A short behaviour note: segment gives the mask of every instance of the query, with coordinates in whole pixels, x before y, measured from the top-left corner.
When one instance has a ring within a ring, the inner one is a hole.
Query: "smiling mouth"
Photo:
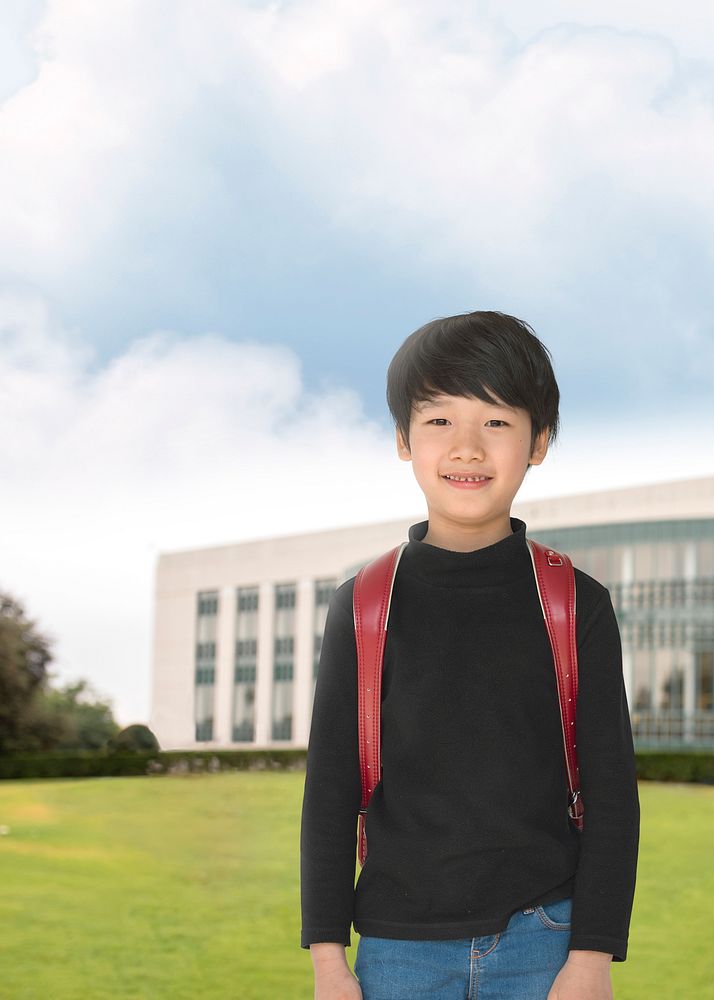
[[[469,483],[489,481],[492,477],[484,476],[470,476],[464,477],[447,474],[441,477],[453,482],[460,482],[464,483],[469,482]]]

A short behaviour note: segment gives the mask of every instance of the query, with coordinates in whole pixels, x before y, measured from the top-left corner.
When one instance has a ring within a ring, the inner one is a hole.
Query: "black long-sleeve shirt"
[[[339,586],[331,598],[323,637],[309,740],[300,837],[302,926],[301,947],[328,940],[349,946],[351,923],[359,934],[402,939],[451,939],[494,934],[505,929],[513,912],[573,895],[570,948],[610,952],[614,961],[625,961],[636,875],[640,813],[633,742],[623,677],[620,635],[608,588],[575,566],[578,675],[576,738],[585,826],[581,834],[567,815],[568,792],[555,669],[527,545],[525,522],[511,516],[511,535],[470,553],[453,551],[422,542],[429,521],[412,524],[397,570],[390,609],[382,679],[382,774],[366,813],[367,858],[355,886],[358,811],[361,797],[358,739],[357,659],[352,608],[354,576]]]

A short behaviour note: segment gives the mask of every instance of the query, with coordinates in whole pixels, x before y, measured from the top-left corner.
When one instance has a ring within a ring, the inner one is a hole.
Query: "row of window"
[[[696,578],[692,579],[642,580],[625,583],[612,583],[609,588],[615,612],[626,612],[633,609],[646,608],[654,609],[711,606],[714,602],[714,578]]]
[[[255,739],[255,685],[257,668],[259,588],[237,588],[234,658],[234,696],[232,732],[234,741],[251,741]],[[292,739],[293,659],[295,649],[294,622],[297,587],[293,584],[277,584],[274,591],[275,602],[272,724],[272,739]],[[200,592],[197,596],[197,638],[195,654],[196,671],[195,724],[196,741],[213,740],[213,726],[218,592]],[[336,580],[322,580],[315,583],[315,632],[313,677],[316,673],[328,604],[336,586]]]
[[[238,587],[236,591],[236,609],[239,615],[259,611],[259,587]],[[219,599],[218,591],[204,591],[197,594],[197,613],[199,618],[218,615]],[[295,608],[297,589],[295,583],[275,584],[274,595],[276,609]],[[316,607],[327,607],[336,587],[336,580],[321,580],[314,583],[314,603]]]
[[[679,744],[687,748],[699,746],[710,748],[714,743],[714,713],[709,711],[696,711],[692,713],[686,713],[680,709],[669,711],[652,712],[634,710],[631,715],[633,739],[638,747],[667,745],[673,747]]]
[[[619,581],[625,579],[647,580],[652,579],[663,580],[694,577],[714,579],[714,518],[687,519],[590,525],[567,528],[537,530],[530,534],[539,541],[568,554],[577,567],[601,581]]]
[[[641,649],[666,648],[688,649],[693,651],[714,648],[714,618],[711,622],[694,620],[675,620],[669,621],[651,620],[635,622],[626,620],[619,625],[623,648]]]
[[[714,578],[650,580],[608,584],[620,626],[623,650],[631,650],[637,655],[665,648],[684,650],[696,656],[695,702],[700,711],[713,711],[711,658],[714,647],[714,615],[708,615],[706,608],[714,608]],[[233,717],[232,732],[234,742],[255,740],[255,692],[258,646],[258,588],[239,588],[237,592]],[[271,732],[274,740],[292,739],[293,657],[295,648],[294,621],[296,588],[294,584],[280,584],[275,590],[274,651]],[[213,688],[215,684],[216,630],[218,607],[218,592],[202,592],[197,599],[196,682],[196,740],[213,740]],[[634,711],[683,710],[684,688],[681,671],[672,665],[662,694],[654,701],[649,680],[638,679],[632,701]],[[335,581],[320,581],[315,583],[315,603],[313,661],[313,681],[317,673],[328,604],[336,585]],[[637,610],[675,609],[675,617],[640,620]],[[677,613],[677,609],[687,609],[686,618]],[[636,673],[639,678],[643,668],[638,666]]]

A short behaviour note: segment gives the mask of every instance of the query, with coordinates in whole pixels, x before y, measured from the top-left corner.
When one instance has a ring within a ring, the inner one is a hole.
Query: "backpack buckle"
[[[546,553],[549,566],[563,566],[563,561],[561,556],[553,550],[548,549]]]

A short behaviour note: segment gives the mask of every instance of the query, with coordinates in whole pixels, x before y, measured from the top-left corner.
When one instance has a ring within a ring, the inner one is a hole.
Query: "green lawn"
[[[5,1000],[182,1000],[189,997],[204,1000],[311,1000],[313,993],[310,953],[299,947],[299,822],[304,773],[244,772],[216,775],[0,782],[0,823],[11,828],[0,840],[0,920],[3,932],[0,947],[0,996]],[[616,1000],[650,1000],[658,996],[703,1000],[714,997],[711,930],[714,923],[714,869],[712,865],[714,787],[640,782],[642,826],[637,890],[627,962],[612,965]],[[357,938],[355,932],[348,958],[353,964]]]

